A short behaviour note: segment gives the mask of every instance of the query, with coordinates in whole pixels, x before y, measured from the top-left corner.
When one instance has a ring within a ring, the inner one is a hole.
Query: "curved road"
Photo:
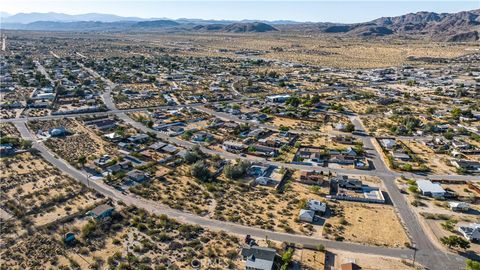
[[[338,242],[298,235],[276,232],[250,227],[228,222],[219,221],[172,209],[160,204],[131,195],[125,195],[120,192],[101,182],[89,181],[87,175],[73,167],[63,160],[55,157],[42,143],[37,141],[26,126],[26,122],[33,120],[45,120],[59,118],[80,116],[85,114],[76,115],[61,115],[31,118],[7,119],[1,119],[0,122],[11,122],[16,126],[23,138],[32,140],[34,148],[38,149],[42,157],[75,179],[104,195],[115,200],[119,200],[147,210],[156,214],[165,214],[169,216],[188,223],[196,224],[215,230],[223,230],[230,233],[241,235],[249,234],[261,238],[267,237],[273,240],[302,244],[306,246],[314,246],[322,244],[329,248],[354,252],[366,253],[410,259],[414,252],[410,249],[401,249],[382,247],[370,246],[346,242]],[[248,157],[249,160],[257,160],[269,164],[297,169],[329,171],[345,174],[365,174],[378,176],[382,179],[392,201],[417,248],[417,261],[430,269],[443,269],[447,270],[463,269],[464,258],[457,255],[439,250],[426,235],[419,220],[395,185],[395,179],[403,174],[391,171],[382,160],[373,142],[373,138],[368,136],[360,136],[369,157],[374,165],[375,169],[371,171],[366,171],[343,169],[333,169],[316,166],[309,166],[269,161],[262,158]],[[120,119],[144,132],[153,132],[160,138],[183,147],[190,148],[196,144],[179,139],[151,129],[125,115],[129,112],[141,111],[146,109],[117,110],[111,96],[111,91],[117,86],[107,79],[103,78],[93,70],[83,67],[91,74],[104,80],[107,85],[106,91],[101,95],[109,111],[100,113],[90,113],[95,115],[104,114],[116,114]],[[246,158],[232,153],[216,151],[201,146],[202,151],[211,154],[218,154],[224,158],[229,159]],[[460,176],[429,176],[429,178],[446,178],[454,180],[480,180],[480,177]],[[352,115],[351,120],[359,132],[365,129],[358,117]],[[162,108],[195,107],[200,107],[206,104],[194,104],[178,106],[162,106]],[[206,109],[198,108],[203,111],[217,116],[228,117]],[[420,178],[413,174],[408,174],[407,177]],[[265,124],[265,128],[273,128]]]

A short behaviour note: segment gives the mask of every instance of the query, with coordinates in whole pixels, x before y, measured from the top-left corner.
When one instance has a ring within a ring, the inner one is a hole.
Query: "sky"
[[[53,0],[48,1],[38,0],[0,0],[0,11],[12,14],[23,12],[57,12],[71,14],[94,13],[104,13],[143,18],[169,18],[173,19],[184,18],[239,20],[245,19],[258,20],[286,20],[320,22],[331,22],[348,23],[363,22],[385,16],[396,16],[419,11],[446,12],[450,13],[480,8],[480,0],[373,0],[368,1],[360,0],[309,0],[305,1],[269,0],[258,1],[248,0],[237,0],[233,1],[225,0],[204,1],[200,0],[143,0],[139,1],[123,0]]]

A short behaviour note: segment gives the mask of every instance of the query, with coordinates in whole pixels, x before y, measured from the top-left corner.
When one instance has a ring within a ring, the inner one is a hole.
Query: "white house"
[[[317,200],[311,199],[307,202],[307,205],[308,209],[312,210],[316,212],[318,212],[325,213],[327,205],[326,204],[326,203],[321,202]]]
[[[380,141],[382,145],[385,149],[392,149],[394,148],[396,144],[395,140],[391,139],[383,139]]]
[[[469,204],[465,202],[458,202],[454,201],[456,202],[449,202],[449,208],[453,211],[468,211],[469,209]]]
[[[265,247],[253,246],[247,246],[242,248],[241,255],[245,261],[245,270],[272,270],[276,253],[275,249]]]
[[[423,194],[421,195],[427,196],[436,197],[434,198],[442,197],[446,194],[445,190],[441,187],[441,185],[437,183],[433,183],[429,180],[417,180],[417,182],[418,190]]]
[[[478,223],[473,223],[468,226],[460,226],[458,230],[464,237],[470,241],[480,241],[480,224]]]
[[[262,176],[255,178],[255,183],[261,185],[265,186],[269,185],[270,181],[271,183],[271,178]]]
[[[298,217],[300,221],[303,221],[312,223],[314,220],[315,214],[316,213],[312,210],[301,209]]]
[[[286,94],[284,95],[279,95],[267,96],[266,99],[269,102],[279,103],[283,103],[287,101],[290,96],[291,95]]]

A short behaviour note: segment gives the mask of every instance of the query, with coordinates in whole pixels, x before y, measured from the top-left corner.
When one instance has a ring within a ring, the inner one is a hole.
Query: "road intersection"
[[[148,108],[121,110],[117,109],[110,93],[117,85],[102,77],[94,71],[84,67],[91,74],[102,79],[107,85],[102,97],[108,111],[103,112],[23,118],[0,119],[0,122],[9,122],[14,124],[24,139],[32,140],[33,148],[37,149],[42,157],[75,179],[109,198],[142,208],[156,214],[164,214],[188,223],[197,224],[201,226],[216,230],[221,230],[231,233],[241,235],[249,234],[253,236],[262,238],[267,237],[272,240],[296,243],[312,247],[322,244],[329,248],[354,252],[365,253],[409,259],[413,256],[413,250],[405,248],[393,248],[370,246],[347,242],[338,242],[291,234],[270,231],[212,219],[173,209],[155,202],[147,200],[131,194],[123,194],[119,191],[99,181],[90,181],[88,175],[70,165],[62,159],[55,156],[42,142],[38,141],[26,125],[28,121],[57,119],[68,117],[77,117],[89,115],[115,115],[126,123],[144,132],[154,133],[158,138],[181,147],[190,148],[198,144],[171,137],[164,133],[151,129],[129,117],[127,113],[143,111]],[[257,157],[244,157],[232,153],[214,150],[199,145],[200,149],[206,153],[218,155],[228,160],[239,159],[247,159],[277,166],[303,170],[314,170],[341,174],[374,175],[382,179],[389,196],[417,249],[417,261],[430,269],[462,269],[464,258],[455,254],[446,252],[438,248],[426,234],[420,221],[396,186],[395,179],[401,176],[417,179],[426,177],[413,174],[407,174],[391,171],[385,164],[371,136],[356,136],[361,139],[368,156],[373,162],[374,170],[335,169],[318,166],[312,166],[272,161]],[[162,106],[153,108],[174,109],[190,107],[229,121],[244,122],[249,120],[242,120],[229,114],[221,113],[205,108],[205,104],[192,104],[188,105]],[[433,179],[469,180],[480,181],[480,177],[449,175],[429,175],[428,178]],[[349,118],[355,126],[356,130],[364,133],[364,127],[359,117],[353,115]],[[262,124],[256,124],[265,129],[276,130],[273,126]],[[290,131],[300,133],[319,133],[316,131]]]

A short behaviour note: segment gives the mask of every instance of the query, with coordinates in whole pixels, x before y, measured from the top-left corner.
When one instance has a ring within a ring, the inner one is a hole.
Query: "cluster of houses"
[[[401,144],[397,143],[397,141],[393,138],[379,138],[380,145],[381,145],[383,149],[390,153],[394,160],[398,161],[407,162],[412,161],[413,159],[410,155]]]
[[[102,133],[104,139],[116,145],[119,155],[117,156],[105,155],[93,160],[93,167],[87,168],[103,177],[107,177],[110,175],[116,176],[120,175],[123,176],[120,186],[126,188],[148,181],[151,176],[143,171],[141,168],[150,162],[165,164],[183,156],[185,151],[171,144],[162,142],[144,133],[138,133],[127,136],[118,134],[116,130],[118,123],[114,118],[102,118],[86,120],[84,124]]]
[[[302,146],[298,148],[296,155],[295,153],[294,161],[306,164],[316,164],[322,166],[327,166],[327,164],[332,163],[343,165],[350,165],[357,169],[369,169],[369,163],[367,159],[362,155],[356,152],[352,147],[348,147],[344,150],[328,149],[324,147]]]
[[[453,192],[446,190],[442,187],[440,183],[427,180],[416,180],[418,191],[424,196],[426,196],[441,199],[448,199],[448,206],[452,211],[457,212],[468,212],[472,207],[466,202],[457,200],[453,200],[456,196]],[[471,223],[473,224],[459,226],[458,231],[468,240],[474,242],[480,241],[480,224],[476,223]]]
[[[376,187],[373,187],[363,184],[361,180],[357,179],[350,178],[344,174],[340,176],[336,176],[330,179],[330,195],[327,195],[327,199],[336,200],[341,200],[361,202],[368,203],[375,203],[384,204],[386,201],[382,190]]]

